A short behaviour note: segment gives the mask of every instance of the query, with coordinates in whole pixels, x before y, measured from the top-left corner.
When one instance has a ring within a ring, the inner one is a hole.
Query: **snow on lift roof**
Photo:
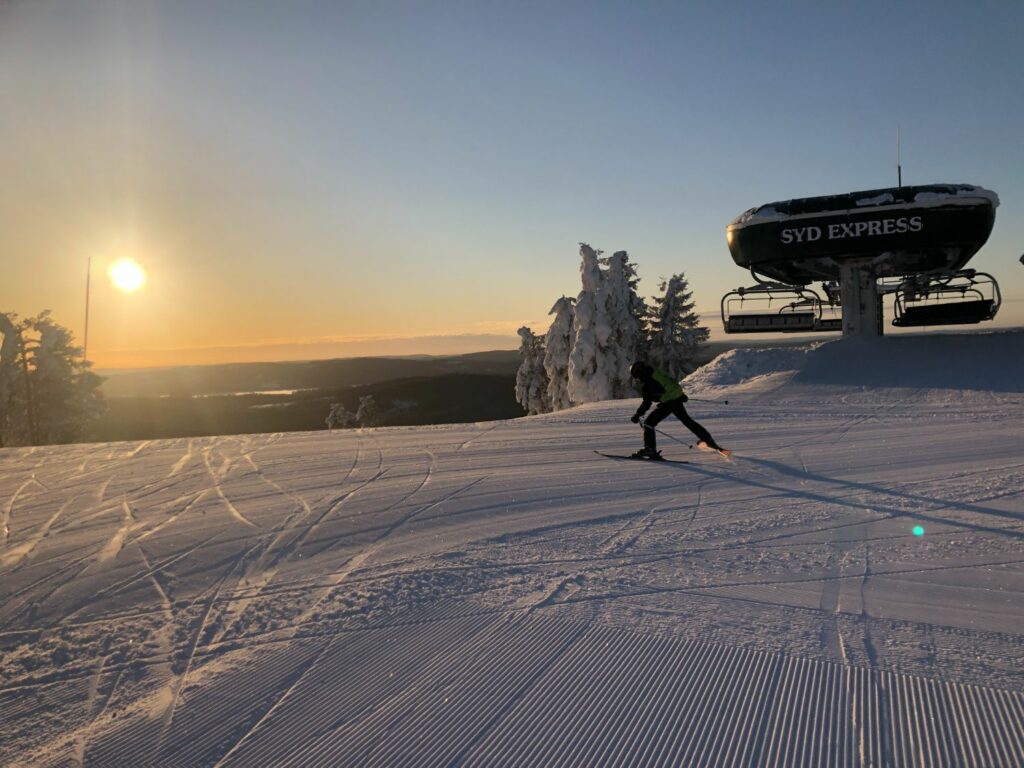
[[[971,205],[988,204],[995,208],[1000,202],[997,194],[991,190],[968,184],[937,184],[920,186],[910,186],[854,192],[836,195],[802,198],[769,203],[749,209],[738,216],[728,225],[728,229],[739,228],[749,225],[806,216],[816,216],[826,213],[835,213],[847,210],[863,210],[871,207],[888,210],[906,208],[923,208],[947,205]]]

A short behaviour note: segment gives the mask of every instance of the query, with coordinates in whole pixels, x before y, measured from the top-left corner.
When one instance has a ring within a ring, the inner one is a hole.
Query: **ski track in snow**
[[[820,395],[833,411],[800,404],[776,387],[762,407],[694,407],[695,415],[738,454],[733,462],[693,451],[673,467],[606,461],[592,450],[626,451],[638,441],[627,419],[635,403],[609,403],[498,424],[265,435],[1,451],[0,640],[0,765],[51,764],[583,766],[764,765],[1010,766],[1024,764],[1024,519],[1020,403],[994,397],[945,410],[940,402]]]

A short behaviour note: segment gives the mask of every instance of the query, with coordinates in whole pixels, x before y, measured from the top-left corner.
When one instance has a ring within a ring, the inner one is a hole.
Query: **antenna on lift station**
[[[897,161],[898,183],[898,187],[902,187],[901,153],[901,127],[899,123],[897,125]]]

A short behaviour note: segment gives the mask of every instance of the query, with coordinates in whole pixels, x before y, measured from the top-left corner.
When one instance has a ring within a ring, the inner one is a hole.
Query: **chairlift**
[[[998,311],[1001,301],[1000,289],[994,277],[987,273],[970,270],[963,270],[953,275],[938,277],[922,275],[910,276],[892,291],[895,296],[893,325],[899,327],[916,327],[944,325],[974,324],[993,319]]]

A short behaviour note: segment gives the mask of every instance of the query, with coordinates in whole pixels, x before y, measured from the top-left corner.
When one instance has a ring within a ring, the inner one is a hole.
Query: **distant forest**
[[[519,363],[518,353],[501,351],[452,357],[394,358],[365,358],[303,362],[237,364],[142,370],[108,373],[102,388],[107,398],[107,410],[94,429],[94,439],[108,441],[326,429],[325,420],[335,402],[354,412],[363,396],[374,395],[382,426],[472,422],[511,418],[525,415],[515,398],[515,372]]]
[[[514,375],[494,376],[470,374],[449,374],[441,376],[398,379],[380,383],[332,390],[323,389],[299,391],[289,395],[238,395],[138,397],[108,397],[108,410],[96,428],[96,440],[108,441],[326,429],[325,420],[333,403],[342,402],[348,410],[356,411],[361,396],[373,394],[380,411],[382,426],[470,422],[513,418],[525,414],[514,398]]]

